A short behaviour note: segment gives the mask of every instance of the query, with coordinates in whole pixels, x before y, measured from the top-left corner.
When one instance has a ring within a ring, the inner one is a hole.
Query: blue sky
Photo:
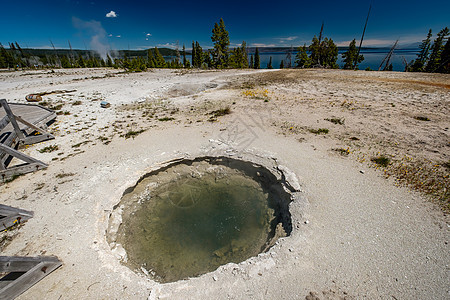
[[[74,49],[145,49],[156,46],[161,47],[174,47],[178,41],[180,48],[186,43],[186,48],[190,48],[192,40],[197,40],[204,49],[212,45],[210,37],[214,23],[223,18],[230,35],[231,46],[235,46],[245,40],[248,46],[298,46],[310,42],[313,36],[319,32],[322,21],[325,22],[324,35],[330,37],[339,45],[347,45],[352,38],[360,39],[369,4],[373,5],[366,34],[364,46],[389,46],[398,38],[401,44],[409,44],[422,40],[430,27],[435,33],[446,26],[450,26],[450,1],[383,0],[319,1],[247,1],[243,0],[211,1],[100,1],[96,0],[84,1],[67,0],[51,1],[21,0],[23,1],[3,1],[0,19],[0,42],[7,47],[9,42],[17,41],[23,48],[50,48],[52,41],[56,48],[69,48],[68,39]]]

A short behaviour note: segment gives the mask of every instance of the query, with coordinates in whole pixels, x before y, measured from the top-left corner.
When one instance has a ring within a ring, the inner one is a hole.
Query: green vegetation
[[[162,117],[164,118],[159,118],[158,121],[168,121],[175,120],[175,118],[171,117]]]
[[[344,64],[343,69],[354,69],[354,68],[356,62],[356,68],[357,70],[357,65],[363,61],[364,60],[364,56],[362,55],[358,55],[358,51],[356,47],[356,43],[355,39],[353,39],[349,46],[348,50],[342,54]]]
[[[430,119],[428,117],[424,116],[415,116],[414,119],[422,121],[430,121]]]
[[[221,18],[218,25],[216,22],[213,29],[211,39],[214,44],[213,52],[211,52],[213,64],[214,68],[223,68],[228,67],[228,58],[229,50],[228,52],[230,42],[229,38],[229,34],[225,27],[223,19]]]
[[[66,173],[62,172],[64,173],[60,173],[54,176],[57,178],[60,179],[67,177],[75,176],[77,174],[73,173]]]
[[[424,39],[419,47],[420,51],[418,55],[416,60],[412,61],[406,71],[419,72],[439,73],[443,73],[450,74],[450,39],[449,35],[450,31],[447,26],[438,33],[436,38],[433,43],[431,42],[432,34],[432,30],[430,29],[427,35],[426,39]]]
[[[329,39],[326,37],[322,42],[315,36],[314,36],[311,44],[307,49],[306,45],[299,47],[295,62],[297,68],[305,68],[316,67],[331,68],[335,69],[340,67],[336,64],[338,56],[338,49],[331,38]],[[308,51],[310,52],[308,56]]]
[[[332,150],[338,153],[343,156],[347,156],[350,154],[350,150],[348,147],[347,149],[341,148],[332,148]]]
[[[267,66],[267,69],[273,69],[272,62],[272,56],[270,56],[269,62]]]
[[[382,155],[380,156],[371,158],[371,161],[378,165],[382,167],[387,167],[390,163],[390,159],[387,157]]]
[[[9,43],[9,48],[5,48],[0,42],[0,68],[6,68],[10,70],[41,68],[82,68],[109,67],[123,69],[127,72],[142,72],[154,68],[200,68],[204,69],[245,68],[259,69],[261,65],[260,58],[260,49],[256,48],[255,53],[250,56],[250,63],[248,59],[248,49],[245,41],[238,47],[230,49],[230,36],[222,18],[213,26],[211,40],[214,45],[212,49],[203,50],[198,41],[192,42],[191,63],[186,57],[187,53],[184,44],[181,52],[177,49],[158,48],[143,50],[120,50],[102,57],[96,51],[64,49],[23,49],[17,42]],[[450,48],[449,29],[446,27],[438,33],[436,38],[432,41],[432,33],[431,28],[422,43],[416,60],[410,62],[406,71],[450,73]],[[322,38],[323,25],[319,37],[314,36],[309,46],[304,45],[299,47],[295,59],[295,64],[291,63],[292,48],[287,53],[286,59],[281,61],[279,69],[295,67],[300,68],[337,68],[338,48],[331,38],[326,37]],[[350,43],[346,52],[342,54],[345,69],[352,69],[358,66],[364,59],[363,55],[359,55],[356,45],[356,41],[354,38]],[[282,51],[287,48],[273,47],[271,51]],[[176,57],[170,61],[165,61],[164,56]],[[266,68],[273,68],[271,59]],[[388,65],[385,70],[392,70],[392,65]]]
[[[141,130],[135,131],[131,130],[129,131],[124,135],[125,139],[127,139],[131,137],[134,139],[136,136],[144,132],[146,130],[142,129]]]
[[[227,107],[213,111],[209,113],[211,115],[208,121],[213,122],[217,121],[217,119],[218,117],[226,115],[231,113],[231,111],[230,107]]]
[[[55,151],[59,149],[59,146],[57,145],[49,145],[51,146],[47,146],[39,150],[37,150],[41,153],[49,153]]]
[[[260,67],[260,59],[259,52],[258,48],[256,48],[255,53],[255,55],[253,67],[255,69],[259,69]]]
[[[335,124],[339,125],[343,125],[345,121],[345,119],[341,118],[328,118],[324,119]]]
[[[316,134],[328,134],[329,132],[329,130],[325,128],[321,128],[317,129],[309,129],[310,132]]]

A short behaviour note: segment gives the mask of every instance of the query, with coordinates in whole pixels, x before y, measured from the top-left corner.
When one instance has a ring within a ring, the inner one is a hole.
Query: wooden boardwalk
[[[56,113],[49,109],[39,105],[29,104],[7,103],[5,99],[0,99],[0,174],[3,178],[29,172],[46,167],[47,165],[32,158],[18,151],[17,150],[19,145],[24,145],[31,144],[54,138],[52,135],[46,132],[47,125],[56,118]],[[10,169],[6,169],[14,156],[26,163],[24,165],[14,166]]]

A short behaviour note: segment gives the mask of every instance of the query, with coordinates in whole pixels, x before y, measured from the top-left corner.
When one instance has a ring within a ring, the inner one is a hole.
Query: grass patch
[[[338,153],[343,156],[347,156],[351,153],[350,152],[349,148],[346,149],[342,148],[332,148],[332,150]]]
[[[66,173],[62,172],[64,173],[60,173],[55,176],[56,178],[61,179],[67,177],[75,176],[77,174],[73,173]]]
[[[162,122],[167,121],[171,121],[176,119],[172,117],[162,117],[164,118],[159,118],[158,121],[164,121]]]
[[[107,145],[111,142],[108,138],[108,137],[103,136],[99,136],[98,138],[103,144]]]
[[[62,104],[57,104],[59,105],[54,105],[48,107],[52,110],[61,110],[64,105]]]
[[[387,157],[383,155],[380,156],[371,158],[371,161],[378,165],[382,167],[387,167],[390,163],[390,158]]]
[[[59,146],[57,145],[49,145],[51,146],[47,146],[39,150],[37,150],[41,153],[49,153],[55,151],[59,149]]]
[[[209,114],[211,115],[209,119],[207,120],[210,122],[216,122],[218,117],[226,115],[231,113],[231,111],[230,107],[225,107],[227,108],[224,108],[210,112]]]
[[[133,138],[142,133],[146,130],[142,129],[141,130],[135,131],[131,130],[129,131],[124,135],[122,135],[126,138],[125,139],[131,138],[129,137]]]
[[[329,130],[325,128],[321,128],[317,129],[309,129],[310,132],[316,134],[328,134],[329,132]]]
[[[3,180],[3,183],[9,183],[22,176],[24,174],[20,174],[18,175],[14,175],[8,178]]]
[[[224,108],[217,110],[211,112],[210,114],[214,117],[218,117],[226,115],[231,113],[231,111],[230,107],[225,107],[227,108]]]
[[[428,117],[424,116],[415,116],[414,119],[422,121],[430,121],[430,119]]]
[[[343,125],[345,121],[345,119],[343,118],[328,118],[324,119],[330,122],[338,125]]]
[[[90,141],[83,141],[85,142],[81,142],[77,144],[73,145],[72,144],[72,148],[78,148],[82,145],[87,143]]]

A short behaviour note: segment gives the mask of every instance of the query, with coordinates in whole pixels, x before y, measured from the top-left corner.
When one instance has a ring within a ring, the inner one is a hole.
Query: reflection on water
[[[161,282],[170,282],[212,271],[221,265],[230,262],[240,262],[258,254],[267,242],[270,230],[270,224],[274,217],[274,210],[268,207],[268,196],[257,182],[244,175],[221,168],[219,177],[217,172],[206,173],[201,176],[192,176],[192,174],[181,174],[177,171],[167,171],[176,177],[166,183],[156,183],[150,178],[142,181],[131,193],[124,196],[124,201],[135,199],[137,204],[124,215],[123,223],[118,232],[117,242],[122,244],[127,252],[129,265],[138,269],[144,268],[154,275],[155,279]]]

